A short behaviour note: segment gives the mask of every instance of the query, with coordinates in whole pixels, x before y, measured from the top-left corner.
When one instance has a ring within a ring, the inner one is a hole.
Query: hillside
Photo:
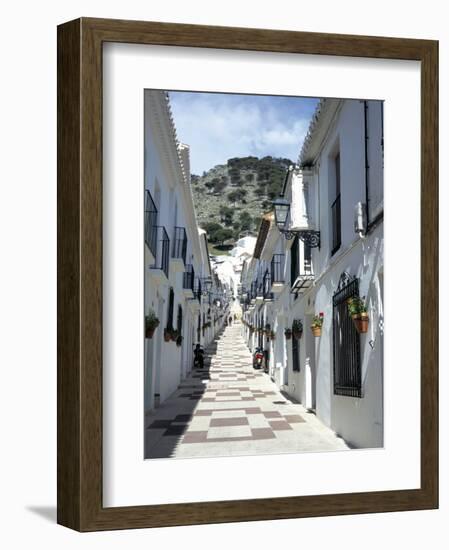
[[[219,253],[231,248],[237,239],[246,235],[256,235],[260,221],[261,214],[271,208],[271,201],[280,194],[285,178],[286,171],[291,163],[290,159],[269,157],[258,158],[250,156],[246,157],[229,159],[226,164],[215,166],[201,176],[195,175],[191,176],[192,189],[196,212],[199,225],[207,231],[212,253]]]

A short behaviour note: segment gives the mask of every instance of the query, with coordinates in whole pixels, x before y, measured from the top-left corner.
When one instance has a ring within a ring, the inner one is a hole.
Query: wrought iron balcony
[[[172,252],[171,256],[173,259],[177,259],[182,260],[186,264],[187,242],[187,236],[186,231],[184,227],[174,227],[174,236],[172,248]]]
[[[191,291],[193,297],[194,291],[194,279],[195,275],[193,265],[189,264],[187,264],[185,272],[183,274],[183,289],[187,291]]]
[[[149,190],[146,190],[145,195],[145,241],[147,245],[154,257],[156,257],[157,241],[157,221],[158,211],[153,200]]]
[[[257,292],[257,283],[258,282],[254,281],[251,283],[250,296],[251,301],[255,300]]]
[[[285,258],[285,254],[274,254],[272,258],[270,267],[271,269],[271,281],[272,289],[274,292],[282,290],[285,280],[284,274]]]
[[[312,250],[308,245],[300,243],[299,239],[293,243],[291,250],[291,292],[297,294],[306,290],[313,284],[314,276],[312,261]]]
[[[155,251],[153,255],[155,256],[155,261],[151,268],[161,270],[165,275],[168,279],[169,267],[169,257],[170,241],[167,232],[163,226],[153,226],[154,231],[154,235],[153,239],[155,243]]]
[[[264,275],[263,280],[263,297],[265,301],[273,300],[273,293],[271,290],[272,286],[271,275],[269,270],[267,269]]]
[[[198,277],[195,278],[194,287],[194,295],[195,297],[201,305],[202,297],[202,288],[201,279]]]

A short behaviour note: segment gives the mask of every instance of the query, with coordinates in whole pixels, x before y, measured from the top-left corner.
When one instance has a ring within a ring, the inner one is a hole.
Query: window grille
[[[173,328],[173,324],[174,306],[174,293],[173,288],[170,288],[169,295],[168,309],[167,322],[167,327],[169,328]]]
[[[292,336],[291,342],[292,344],[292,370],[295,372],[300,372],[300,340]]]
[[[332,255],[341,247],[341,185],[340,176],[341,178],[340,169],[340,154],[337,154],[334,161],[335,165],[335,199],[331,206],[332,234],[332,249],[331,253]]]
[[[359,295],[359,286],[358,279],[350,279],[347,277],[340,278],[340,285],[333,297],[333,359],[334,381],[334,394],[339,395],[357,397],[362,397],[361,371],[360,348],[360,337],[355,327],[349,312],[347,302],[348,298]]]

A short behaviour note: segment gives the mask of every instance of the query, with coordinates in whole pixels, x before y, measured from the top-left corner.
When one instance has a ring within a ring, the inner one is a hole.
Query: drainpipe
[[[365,99],[364,104],[364,128],[365,150],[365,194],[366,208],[366,225],[368,230],[370,224],[369,213],[369,175],[368,152],[368,138],[369,140],[367,128],[368,124],[367,122],[368,118],[368,103]]]

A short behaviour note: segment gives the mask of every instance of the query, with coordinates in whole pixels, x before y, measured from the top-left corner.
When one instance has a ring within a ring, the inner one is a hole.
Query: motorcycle
[[[204,350],[200,347],[198,347],[194,349],[194,358],[193,365],[194,369],[203,368],[204,364]]]
[[[263,368],[263,363],[264,355],[261,349],[257,347],[253,356],[253,368],[255,369],[259,369]]]

